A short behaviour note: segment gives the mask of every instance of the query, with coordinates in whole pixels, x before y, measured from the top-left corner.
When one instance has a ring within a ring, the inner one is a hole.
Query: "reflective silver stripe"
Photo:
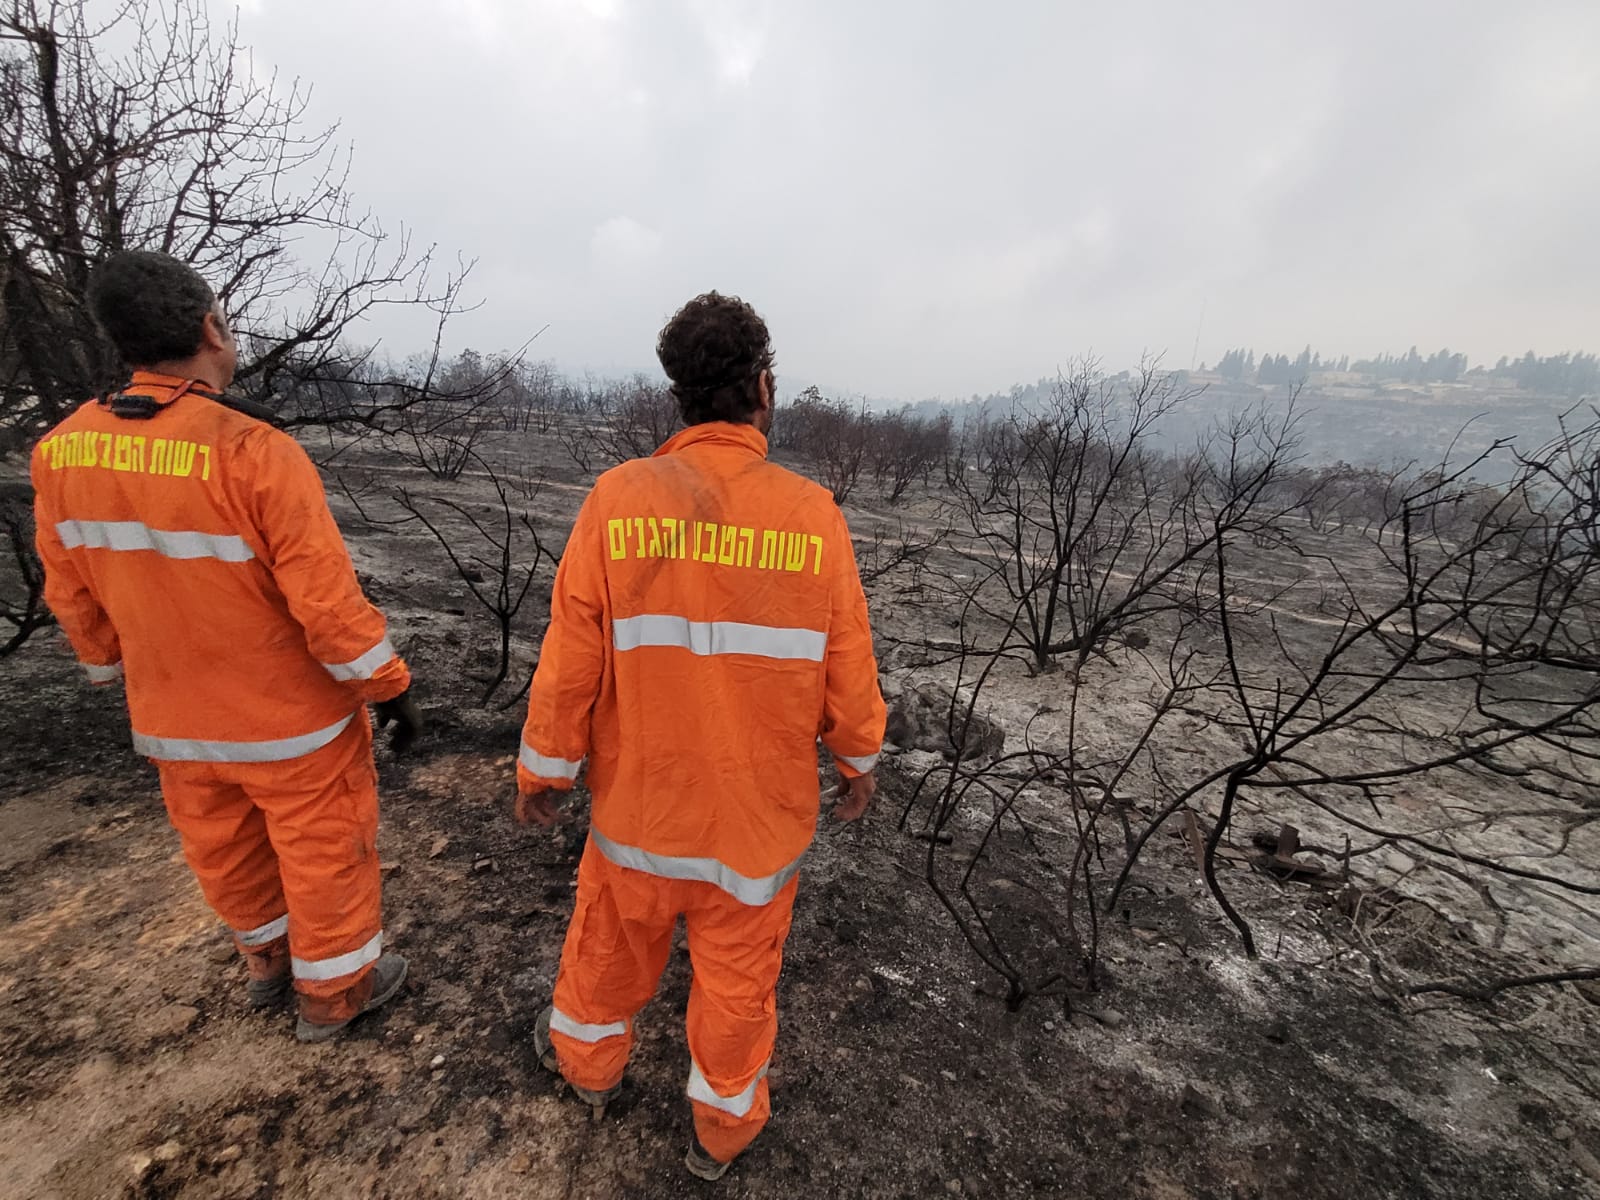
[[[863,757],[858,757],[836,754],[834,759],[858,772],[864,774],[874,770],[880,759],[880,754],[875,754]]]
[[[521,765],[536,776],[548,778],[575,779],[582,764],[581,760],[576,761],[546,756],[537,752],[524,742],[521,747],[519,758]]]
[[[745,877],[714,858],[682,857],[657,854],[613,841],[600,833],[591,825],[590,835],[604,856],[617,865],[665,878],[709,882],[748,906],[760,906],[771,902],[799,870],[802,855],[772,875],[758,878]]]
[[[613,620],[613,641],[616,651],[623,652],[649,646],[683,648],[699,656],[745,654],[784,660],[823,661],[827,638],[824,632],[803,628],[778,627],[734,622],[695,622],[674,615],[649,614]]]
[[[135,751],[149,758],[170,761],[238,762],[274,762],[304,756],[332,742],[352,721],[354,713],[326,728],[298,736],[270,741],[213,741],[149,736],[135,731],[132,736]]]
[[[550,1030],[586,1043],[595,1043],[608,1038],[622,1036],[627,1033],[627,1022],[618,1022],[607,1024],[588,1024],[577,1021],[552,1005]]]
[[[113,682],[123,677],[124,671],[121,662],[104,666],[85,663],[80,663],[86,673],[89,680],[95,684],[105,684]]]
[[[689,1098],[718,1109],[735,1117],[745,1117],[753,1107],[758,1086],[768,1073],[770,1062],[764,1064],[755,1078],[743,1091],[731,1097],[723,1097],[713,1090],[696,1063],[691,1058],[691,1070],[686,1091]]]
[[[242,946],[253,947],[265,945],[285,935],[288,928],[288,918],[286,914],[266,924],[248,931],[234,931],[237,940]]]
[[[378,959],[382,950],[383,935],[381,930],[359,949],[327,959],[309,960],[291,957],[292,972],[295,978],[314,981],[326,981],[340,978],[353,973]]]
[[[56,531],[64,547],[69,548],[83,547],[119,551],[153,551],[172,559],[212,558],[228,562],[247,562],[255,557],[253,550],[238,535],[214,534],[192,531],[172,531],[155,529],[136,521],[105,521],[68,520],[57,523]]]
[[[376,671],[394,658],[396,652],[387,634],[378,644],[355,659],[341,664],[326,663],[322,664],[334,679],[342,681],[363,680],[372,678]]]

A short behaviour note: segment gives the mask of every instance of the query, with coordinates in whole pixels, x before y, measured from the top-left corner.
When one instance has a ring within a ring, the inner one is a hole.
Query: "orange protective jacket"
[[[746,904],[767,904],[793,876],[814,833],[819,804],[816,746],[819,736],[846,777],[874,769],[886,725],[865,601],[847,523],[825,488],[766,461],[767,439],[752,426],[713,422],[682,430],[650,458],[629,462],[603,474],[581,508],[557,574],[551,616],[532,688],[518,771],[521,789],[571,788],[585,757],[593,800],[591,834],[598,849],[616,864],[665,877],[710,881]]]
[[[117,415],[101,400],[87,402],[43,438],[32,457],[38,550],[46,568],[45,597],[93,681],[104,684],[124,675],[135,747],[149,758],[172,761],[272,762],[308,755],[336,738],[364,702],[392,698],[409,686],[409,672],[387,638],[384,617],[364,598],[315,467],[292,437],[210,398],[191,381],[139,371],[123,395],[148,395],[160,407],[146,420]]]

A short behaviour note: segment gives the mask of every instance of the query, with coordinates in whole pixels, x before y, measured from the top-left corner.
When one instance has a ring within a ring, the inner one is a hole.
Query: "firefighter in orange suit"
[[[397,749],[420,730],[407,667],[391,646],[383,617],[364,597],[313,465],[295,440],[222,396],[236,369],[236,347],[217,297],[191,268],[163,254],[127,251],[107,259],[90,282],[94,315],[134,374],[121,391],[87,402],[45,436],[32,455],[38,550],[46,568],[45,596],[93,683],[124,682],[135,748],[156,763],[168,812],[200,887],[248,960],[250,1000],[261,1007],[297,992],[300,1041],[323,1040],[395,995],[405,978],[406,960],[383,950],[372,729],[364,705],[375,702],[382,725],[395,719]]]
[[[802,860],[818,818],[817,742],[820,737],[842,777],[835,816],[854,821],[871,801],[885,721],[864,596],[846,521],[826,489],[765,460],[773,407],[772,359],[766,324],[745,302],[710,292],[688,303],[662,331],[657,350],[687,426],[652,456],[603,474],[581,508],[561,562],[521,746],[517,816],[549,825],[586,759],[593,814],[552,1004],[535,1022],[536,1049],[583,1098],[600,1110],[621,1082],[633,1041],[633,1017],[651,996],[668,957],[676,918],[684,915],[694,975],[688,1010],[689,1096],[696,1134],[686,1165],[702,1178],[717,1178],[758,1133],[770,1115],[766,1073],[776,1034],[775,990]]]

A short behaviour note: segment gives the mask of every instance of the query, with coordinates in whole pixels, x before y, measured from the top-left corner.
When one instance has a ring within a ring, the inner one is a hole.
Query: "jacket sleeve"
[[[249,498],[256,536],[266,551],[262,556],[295,621],[302,627],[309,651],[334,679],[348,684],[363,701],[376,702],[396,697],[410,685],[410,672],[388,638],[385,619],[363,594],[344,540],[330,511],[317,469],[297,442],[286,434],[265,427],[251,434],[255,444],[241,448],[253,466],[253,490]]]
[[[47,469],[37,450],[30,467],[35,490],[35,545],[45,572],[43,594],[45,602],[60,624],[92,684],[107,685],[123,677],[120,640],[107,612],[95,597],[71,552],[64,547],[56,529],[57,516],[50,500],[51,491],[44,477]]]
[[[831,540],[842,546],[842,553],[835,555],[831,584],[830,622],[825,660],[824,716],[821,737],[843,776],[849,778],[875,770],[884,738],[887,711],[880,690],[865,594],[859,576],[852,540],[842,512]]]
[[[608,594],[600,524],[593,491],[581,509],[568,540],[554,584],[550,617],[530,691],[529,708],[521,743],[517,775],[519,790],[525,794],[544,789],[570,790],[590,749],[591,715],[602,685],[607,651]]]

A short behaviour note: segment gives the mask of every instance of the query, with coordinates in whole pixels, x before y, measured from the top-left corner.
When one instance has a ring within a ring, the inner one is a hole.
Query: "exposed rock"
[[[876,646],[876,655],[879,667],[880,680],[886,680],[912,663],[914,655],[911,647],[900,642],[887,648]]]
[[[101,1030],[101,1021],[93,1015],[80,1015],[62,1020],[56,1027],[61,1036],[70,1040],[79,1041],[88,1040]]]
[[[258,1136],[262,1122],[260,1117],[251,1113],[240,1113],[223,1120],[221,1131],[229,1140],[242,1142],[253,1140]]]
[[[151,1040],[179,1036],[189,1031],[199,1019],[199,1010],[193,1006],[180,1004],[168,1004],[145,1015],[139,1021],[139,1028],[145,1037]]]
[[[1600,1184],[1600,1161],[1579,1141],[1573,1140],[1568,1147],[1574,1163],[1584,1171],[1594,1181]]]
[[[1220,1118],[1223,1114],[1222,1106],[1215,1100],[1193,1084],[1188,1082],[1184,1087],[1180,1101],[1180,1107],[1187,1115],[1208,1118]]]
[[[965,702],[954,704],[951,690],[935,682],[905,682],[897,688],[885,689],[889,710],[885,737],[899,748],[936,752],[948,759],[956,757],[959,741],[962,760],[998,756],[1005,743],[1005,732],[996,722],[974,711],[968,720]]]
[[[1090,1007],[1078,1006],[1075,1015],[1079,1014],[1109,1028],[1119,1028],[1124,1024],[1126,1019],[1120,1011],[1113,1009],[1099,1009]]]

